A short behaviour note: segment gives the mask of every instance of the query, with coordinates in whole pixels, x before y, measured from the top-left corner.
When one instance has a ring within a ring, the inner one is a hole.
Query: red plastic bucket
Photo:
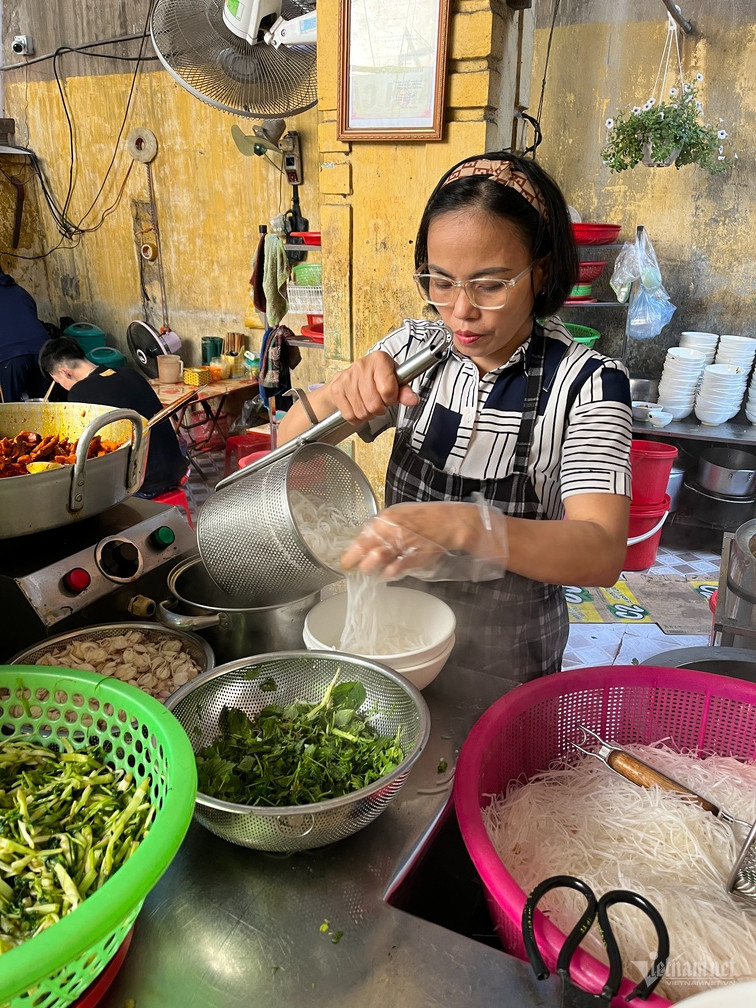
[[[632,473],[632,504],[642,506],[660,506],[665,498],[673,463],[678,454],[677,448],[667,443],[641,440],[632,440],[630,458]]]
[[[661,503],[654,506],[636,505],[631,502],[628,532],[628,547],[623,569],[631,571],[645,570],[652,566],[656,559],[663,526],[670,509],[670,498],[666,493]]]

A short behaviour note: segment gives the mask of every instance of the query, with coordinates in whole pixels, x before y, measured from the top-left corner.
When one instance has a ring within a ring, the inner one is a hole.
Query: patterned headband
[[[544,220],[548,222],[548,214],[545,201],[542,195],[524,174],[512,168],[511,162],[505,159],[497,160],[481,157],[463,163],[453,169],[443,183],[443,187],[458,178],[476,176],[487,177],[500,184],[514,189],[537,210]]]

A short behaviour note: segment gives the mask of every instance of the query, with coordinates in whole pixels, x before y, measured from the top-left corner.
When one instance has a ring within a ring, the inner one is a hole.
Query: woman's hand
[[[356,425],[384,414],[389,408],[397,403],[407,406],[415,405],[419,399],[409,386],[400,386],[396,377],[395,361],[385,351],[376,351],[358,360],[348,368],[338,373],[327,385],[334,408],[340,411],[345,420]]]
[[[452,580],[484,581],[501,577],[507,569],[507,550],[506,517],[482,501],[478,503],[439,502],[398,504],[386,509],[366,526],[342,557],[342,566],[347,570],[355,569],[365,573],[375,573],[388,580],[410,575],[429,581]]]

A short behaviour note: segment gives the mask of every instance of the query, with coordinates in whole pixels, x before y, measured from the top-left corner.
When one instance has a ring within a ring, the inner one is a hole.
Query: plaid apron
[[[562,587],[534,581],[509,571],[501,579],[476,583],[466,581],[430,583],[408,578],[401,583],[424,590],[446,601],[457,615],[456,644],[449,663],[484,672],[517,684],[560,670],[569,630],[568,612]],[[426,374],[419,389],[420,403],[409,411],[405,423],[397,429],[386,479],[386,505],[409,501],[468,500],[474,491],[480,491],[488,502],[509,516],[538,520],[545,517],[527,470],[543,379],[545,340],[541,326],[535,325],[534,341],[512,474],[501,480],[477,480],[446,473],[421,457],[410,447],[411,426],[428,398],[433,378]]]

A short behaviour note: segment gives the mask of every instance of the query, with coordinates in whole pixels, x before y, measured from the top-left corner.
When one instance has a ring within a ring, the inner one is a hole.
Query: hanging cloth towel
[[[266,331],[262,342],[259,380],[260,396],[267,406],[269,397],[273,396],[278,397],[291,389],[290,371],[301,362],[301,354],[298,348],[288,342],[296,337],[288,326],[280,325]]]
[[[266,300],[266,312],[270,325],[274,327],[279,324],[288,311],[288,304],[286,296],[286,286],[289,275],[289,265],[281,236],[274,234],[268,234],[265,238],[264,255],[263,288]]]
[[[261,313],[265,314],[267,310],[265,293],[263,288],[264,266],[264,253],[266,234],[261,231],[253,257],[252,264],[252,273],[250,279],[251,294],[254,307]]]

